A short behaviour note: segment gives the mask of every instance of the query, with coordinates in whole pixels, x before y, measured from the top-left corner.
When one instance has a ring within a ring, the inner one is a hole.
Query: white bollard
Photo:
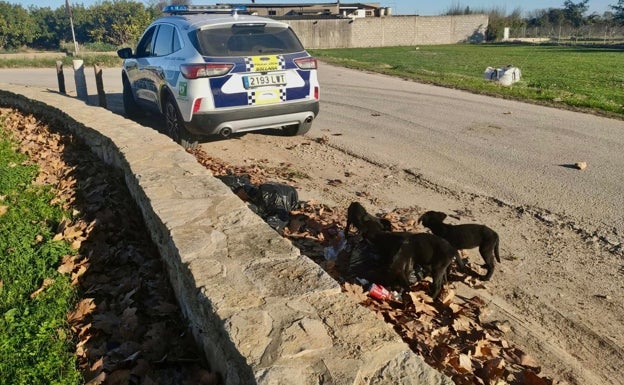
[[[77,97],[82,100],[87,101],[88,99],[88,95],[85,75],[84,72],[84,65],[83,60],[75,59],[73,61],[73,65],[75,82]]]

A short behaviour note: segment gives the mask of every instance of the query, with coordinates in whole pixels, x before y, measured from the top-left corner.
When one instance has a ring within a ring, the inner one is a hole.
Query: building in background
[[[250,3],[227,4],[221,4],[219,5],[245,6],[250,13],[275,18],[287,18],[291,19],[304,18],[308,19],[329,18],[349,18],[382,17],[391,15],[391,8],[381,7],[379,3],[347,3],[336,2],[332,3],[303,3],[299,4],[289,3],[261,4]]]

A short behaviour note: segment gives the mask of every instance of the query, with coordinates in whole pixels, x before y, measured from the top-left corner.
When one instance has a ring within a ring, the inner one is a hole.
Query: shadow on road
[[[153,129],[164,135],[167,135],[164,118],[161,115],[148,113],[144,116],[139,118],[133,119],[136,123]],[[234,133],[229,138],[225,138],[216,135],[214,136],[200,138],[199,143],[204,143],[213,142],[231,139],[237,139],[249,134],[255,134],[275,136],[283,136],[282,130],[278,129],[266,129],[247,133]],[[116,114],[125,116],[123,104],[122,93],[106,93],[106,109],[107,109]],[[98,106],[98,94],[93,94],[88,96],[88,104],[94,106]]]

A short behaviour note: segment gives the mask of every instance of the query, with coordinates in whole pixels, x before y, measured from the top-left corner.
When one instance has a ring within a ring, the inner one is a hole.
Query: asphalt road
[[[476,95],[465,92],[415,83],[394,78],[333,67],[323,66],[320,71],[322,109],[315,128],[329,128],[346,133],[331,139],[346,150],[369,158],[374,161],[410,170],[435,183],[456,191],[464,191],[497,198],[513,205],[535,207],[565,216],[589,230],[602,229],[601,233],[622,242],[624,231],[624,121],[512,101]],[[589,165],[582,171],[572,168],[573,163],[584,161]]]
[[[624,121],[477,95],[455,90],[426,85],[380,75],[361,72],[321,64],[319,71],[321,86],[321,112],[310,134],[319,136],[326,130],[343,135],[332,137],[332,143],[354,155],[388,166],[411,171],[434,183],[455,191],[472,193],[496,198],[515,206],[534,207],[562,216],[590,231],[596,231],[616,242],[621,242],[624,235]],[[56,71],[52,69],[0,69],[0,82],[24,84],[58,90]],[[121,93],[120,68],[103,69],[103,81],[109,109],[121,113]],[[93,68],[85,68],[90,104],[96,104],[97,100]],[[75,95],[72,67],[65,70],[67,94]],[[587,162],[587,168],[581,171],[574,168],[573,164],[580,161]]]

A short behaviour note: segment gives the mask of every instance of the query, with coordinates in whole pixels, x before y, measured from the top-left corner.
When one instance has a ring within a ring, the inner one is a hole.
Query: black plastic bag
[[[218,180],[219,179],[225,184],[233,191],[234,191],[240,187],[246,186],[248,185],[252,185],[250,178],[247,174],[237,175],[227,174],[229,175],[217,176]]]
[[[270,182],[258,185],[257,187],[252,185],[244,186],[246,192],[248,196],[249,201],[257,207],[258,213],[263,219],[273,216],[277,216],[280,220],[288,222],[291,211],[297,208],[298,204],[298,194],[295,188],[291,186],[278,183]]]

